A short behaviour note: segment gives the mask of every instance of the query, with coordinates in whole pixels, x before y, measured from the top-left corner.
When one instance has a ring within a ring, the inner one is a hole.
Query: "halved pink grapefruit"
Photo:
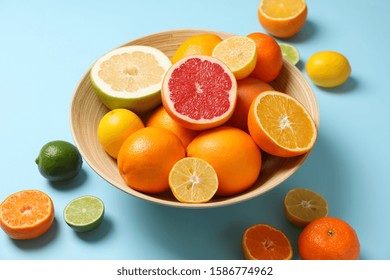
[[[237,82],[232,72],[224,63],[219,60],[209,56],[199,55],[194,55],[183,58],[173,65],[167,72],[163,81],[161,92],[163,105],[170,116],[184,127],[194,130],[203,130],[219,126],[226,122],[232,115],[236,104],[237,94]]]

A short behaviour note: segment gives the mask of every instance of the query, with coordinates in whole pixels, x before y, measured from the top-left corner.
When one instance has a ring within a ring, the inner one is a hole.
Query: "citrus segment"
[[[265,30],[274,36],[281,38],[287,38],[291,37],[300,31],[304,25],[306,21],[307,17],[307,8],[305,0],[262,0],[259,5],[258,10],[258,16],[260,23]]]
[[[54,218],[54,206],[50,197],[42,191],[36,190],[25,190],[9,195],[0,205],[0,225],[6,234],[13,239],[30,239],[38,237],[45,233],[52,225]]]
[[[220,42],[213,50],[212,56],[219,59],[227,65],[233,73],[237,80],[242,79],[250,75],[254,69],[256,65],[257,53],[257,48],[255,42],[251,39],[247,37],[241,36],[232,36]]]
[[[207,55],[211,57],[214,47],[223,40],[218,35],[212,34],[199,34],[201,35],[196,35],[189,38],[182,43],[175,52],[172,58],[172,63],[175,63],[181,59],[188,56],[193,55]]]
[[[328,205],[325,199],[318,193],[308,189],[302,188],[295,188],[288,191],[284,199],[284,208],[287,218],[294,224],[301,227],[306,226],[310,222],[318,218],[322,217],[327,216],[328,212]]]
[[[280,73],[282,69],[283,63],[283,58],[281,50],[279,45],[273,37],[263,33],[258,32],[254,32],[246,36],[255,41],[257,49],[257,58],[256,65],[251,75],[251,76],[266,82],[270,82],[274,80]]]
[[[301,258],[307,260],[355,260],[359,259],[360,249],[360,243],[355,230],[346,222],[340,218],[330,217],[321,217],[309,223],[302,231],[298,239],[298,248]]]
[[[313,83],[319,86],[326,87],[335,87],[340,85],[344,83],[349,77],[351,73],[351,67],[348,60],[345,56],[340,53],[333,51],[322,51],[314,54],[310,57],[306,64],[306,71],[309,77]]]
[[[283,58],[284,58],[288,61],[294,65],[295,65],[299,62],[300,58],[300,55],[298,49],[292,45],[284,43],[279,43],[279,45],[281,49]]]
[[[218,59],[202,55],[186,57],[174,64],[167,72],[164,79],[162,87],[162,101],[166,110],[171,117],[181,125],[189,129],[196,130],[204,130],[218,126],[226,122],[232,115],[235,107],[237,95],[237,85],[235,77],[228,67]]]
[[[145,127],[135,132],[129,136],[123,144],[119,152],[117,161],[119,172],[121,176],[128,186],[138,191],[148,193],[158,193],[163,192],[169,189],[168,177],[173,165],[179,160],[185,157],[185,149],[179,138],[173,133],[167,129],[152,127]]]
[[[196,136],[192,142],[187,146],[187,156],[192,157],[200,158],[208,162],[214,169],[217,173],[219,184],[217,195],[222,196],[234,195],[242,192],[246,190],[254,184],[260,174],[261,166],[261,152],[249,134],[237,128],[225,126],[221,126],[203,132]]]
[[[97,60],[91,69],[90,76],[92,85],[96,93],[104,104],[110,109],[122,108],[126,108],[138,113],[143,113],[158,106],[161,102],[160,91],[163,78],[167,70],[172,64],[169,58],[162,52],[154,47],[133,45],[115,49],[107,53]]]
[[[281,231],[269,225],[263,224],[256,224],[246,229],[243,235],[242,242],[242,246],[245,258],[245,259],[250,260],[288,260],[292,258],[293,254],[293,250],[290,242],[287,236]]]
[[[176,163],[173,167],[169,175],[169,184],[173,194],[180,202],[189,203],[203,203],[209,201],[215,194],[218,188],[218,180],[216,172],[210,164],[199,158],[186,157]]]
[[[75,199],[68,203],[64,209],[63,216],[66,223],[72,228],[76,231],[81,232],[85,232],[90,231],[98,227],[102,222],[104,215],[105,209],[104,204],[102,200],[94,196],[87,195]]]
[[[265,91],[257,96],[252,103],[248,116],[248,129],[253,139],[262,150],[272,155],[283,157],[290,157],[303,154],[311,150],[315,143],[317,136],[317,129],[313,120],[303,105],[289,95],[275,91]]]
[[[154,111],[153,111],[151,115],[146,122],[146,126],[151,127],[157,127],[164,128],[174,133],[181,141],[184,147],[187,147],[188,145],[199,132],[200,131],[191,130],[184,127],[174,120],[171,117],[165,110],[164,106],[161,106]]]
[[[107,153],[112,157],[116,159],[120,148],[123,143],[127,138],[130,134],[144,127],[142,120],[133,112],[129,110],[125,109],[114,109],[105,114],[99,123],[98,128],[98,138],[100,143]]]

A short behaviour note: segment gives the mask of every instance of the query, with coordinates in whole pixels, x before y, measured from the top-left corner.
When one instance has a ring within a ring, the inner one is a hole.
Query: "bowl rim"
[[[201,209],[222,207],[236,204],[255,198],[275,188],[289,178],[299,169],[310,154],[312,150],[300,156],[295,157],[296,159],[295,166],[286,171],[283,176],[274,181],[273,185],[267,186],[263,186],[251,191],[245,191],[236,195],[217,198],[216,200],[204,203],[195,204],[189,203],[184,203],[177,201],[166,200],[144,193],[135,190],[130,187],[127,190],[116,185],[112,179],[100,173],[97,166],[91,161],[86,153],[82,150],[80,150],[81,155],[93,171],[111,185],[125,193],[141,199],[145,201],[171,207],[180,208],[186,208]],[[219,35],[222,37],[234,36],[235,34],[222,31],[203,29],[189,29],[184,28],[180,29],[173,29],[150,34],[133,39],[114,48],[111,50],[121,47],[130,45],[157,35],[174,37],[177,33],[192,32],[201,34],[204,33],[211,33]],[[285,59],[283,59],[283,67],[294,74],[302,76],[302,81],[306,87],[310,89],[314,103],[312,104],[315,115],[311,115],[318,129],[320,117],[319,113],[318,104],[314,91],[307,80],[299,69]],[[70,116],[70,120],[71,134],[77,148],[81,146],[78,136],[76,134],[74,124],[74,117],[72,113],[80,87],[85,80],[89,78],[91,65],[78,82],[71,99],[69,112]]]

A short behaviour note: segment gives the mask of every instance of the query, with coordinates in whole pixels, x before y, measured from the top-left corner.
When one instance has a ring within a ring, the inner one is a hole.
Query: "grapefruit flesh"
[[[183,58],[172,66],[166,73],[161,89],[163,105],[170,116],[184,127],[195,130],[204,130],[218,126],[226,122],[232,115],[236,104],[237,94],[237,82],[231,70],[222,62],[212,57],[201,55],[195,55]]]

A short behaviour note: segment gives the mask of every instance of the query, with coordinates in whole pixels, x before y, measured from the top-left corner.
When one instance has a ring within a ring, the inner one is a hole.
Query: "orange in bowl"
[[[99,99],[94,92],[87,69],[76,88],[71,102],[70,115],[70,124],[74,141],[85,161],[96,173],[113,186],[133,196],[150,202],[174,207],[189,208],[208,208],[219,207],[238,203],[259,196],[276,187],[296,172],[304,162],[308,154],[291,158],[284,158],[266,155],[263,159],[260,174],[255,183],[245,191],[234,195],[226,196],[214,196],[208,202],[195,204],[191,203],[183,203],[177,200],[170,191],[152,194],[139,191],[129,187],[119,174],[117,162],[105,152],[98,141],[97,128],[100,120],[109,110]],[[309,83],[299,69],[289,63],[284,63],[279,74],[270,84],[275,90],[285,92],[302,103],[318,125],[319,119],[319,113],[315,96]],[[216,34],[223,39],[231,36],[234,34],[218,31],[186,29],[171,30],[145,36],[128,42],[123,45],[144,45],[156,47],[171,58],[178,47],[187,39],[193,36],[208,33]]]
[[[293,36],[299,32],[305,24],[308,12],[307,7],[305,0],[262,0],[258,7],[258,18],[260,23],[267,32],[276,37],[283,38],[288,38]]]

